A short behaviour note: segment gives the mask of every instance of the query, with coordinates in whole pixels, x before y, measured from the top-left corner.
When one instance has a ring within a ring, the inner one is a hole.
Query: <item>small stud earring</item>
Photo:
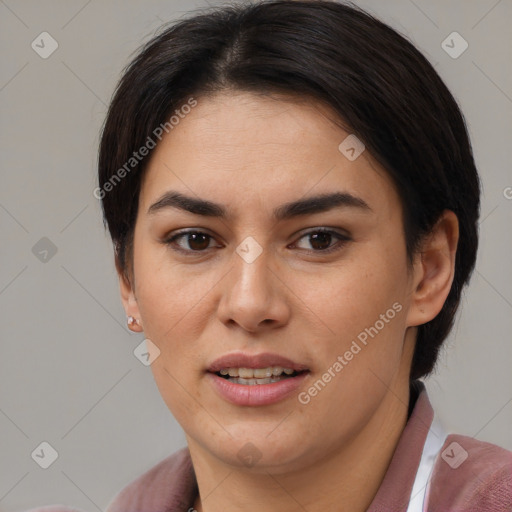
[[[139,332],[137,328],[142,328],[141,324],[140,323],[137,319],[132,316],[128,316],[127,319],[128,328],[131,330],[133,330],[135,332]]]

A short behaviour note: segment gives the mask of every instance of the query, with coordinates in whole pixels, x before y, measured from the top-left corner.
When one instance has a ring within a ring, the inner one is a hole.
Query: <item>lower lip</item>
[[[210,381],[218,393],[226,400],[236,405],[245,406],[259,406],[271,404],[281,401],[294,393],[301,385],[308,372],[303,372],[297,376],[284,379],[274,383],[264,384],[248,385],[233,383],[228,380],[213,373],[208,372],[207,377]]]

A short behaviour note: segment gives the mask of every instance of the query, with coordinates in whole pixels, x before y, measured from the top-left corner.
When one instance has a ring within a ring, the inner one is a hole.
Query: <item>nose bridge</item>
[[[271,251],[265,249],[253,239],[245,239],[237,248],[233,258],[233,267],[225,286],[219,310],[219,315],[224,322],[234,321],[247,330],[256,330],[259,325],[264,322],[282,323],[286,320],[288,308],[273,267]]]
[[[260,245],[256,246],[254,242],[246,240],[240,244],[236,250],[236,254],[234,258],[234,271],[232,277],[234,281],[232,289],[233,298],[237,300],[240,306],[245,307],[249,304],[257,307],[261,307],[263,303],[268,302],[269,298],[273,293],[272,289],[273,285],[271,277],[273,275],[270,269],[271,261],[269,249],[264,250]]]

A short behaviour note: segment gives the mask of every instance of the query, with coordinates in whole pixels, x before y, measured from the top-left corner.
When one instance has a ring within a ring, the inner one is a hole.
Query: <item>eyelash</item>
[[[338,239],[338,243],[326,249],[320,250],[310,250],[302,249],[311,254],[329,254],[341,249],[345,244],[347,242],[351,240],[349,236],[337,232],[326,228],[316,228],[316,229],[303,233],[299,240],[312,234],[319,233],[324,233],[332,235]],[[174,250],[189,255],[195,253],[195,255],[207,252],[209,248],[200,251],[183,249],[175,244],[176,240],[191,234],[200,234],[205,235],[211,239],[214,237],[207,233],[197,230],[188,230],[186,231],[182,231],[163,241],[164,244],[169,246]]]

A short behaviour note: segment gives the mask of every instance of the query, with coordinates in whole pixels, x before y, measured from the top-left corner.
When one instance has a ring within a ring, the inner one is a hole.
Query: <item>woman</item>
[[[108,511],[352,511],[503,511],[512,509],[510,482],[511,454],[502,448],[464,436],[448,435],[438,427],[421,379],[433,370],[440,347],[450,331],[463,289],[474,267],[478,242],[479,182],[464,121],[456,102],[428,61],[403,36],[359,9],[328,1],[276,1],[218,8],[181,20],[150,41],[125,71],[112,101],[101,138],[97,197],[101,199],[105,222],[113,239],[122,300],[130,329],[147,337],[146,357],[163,399],[185,432],[188,447],[170,456],[122,490],[111,502]]]

